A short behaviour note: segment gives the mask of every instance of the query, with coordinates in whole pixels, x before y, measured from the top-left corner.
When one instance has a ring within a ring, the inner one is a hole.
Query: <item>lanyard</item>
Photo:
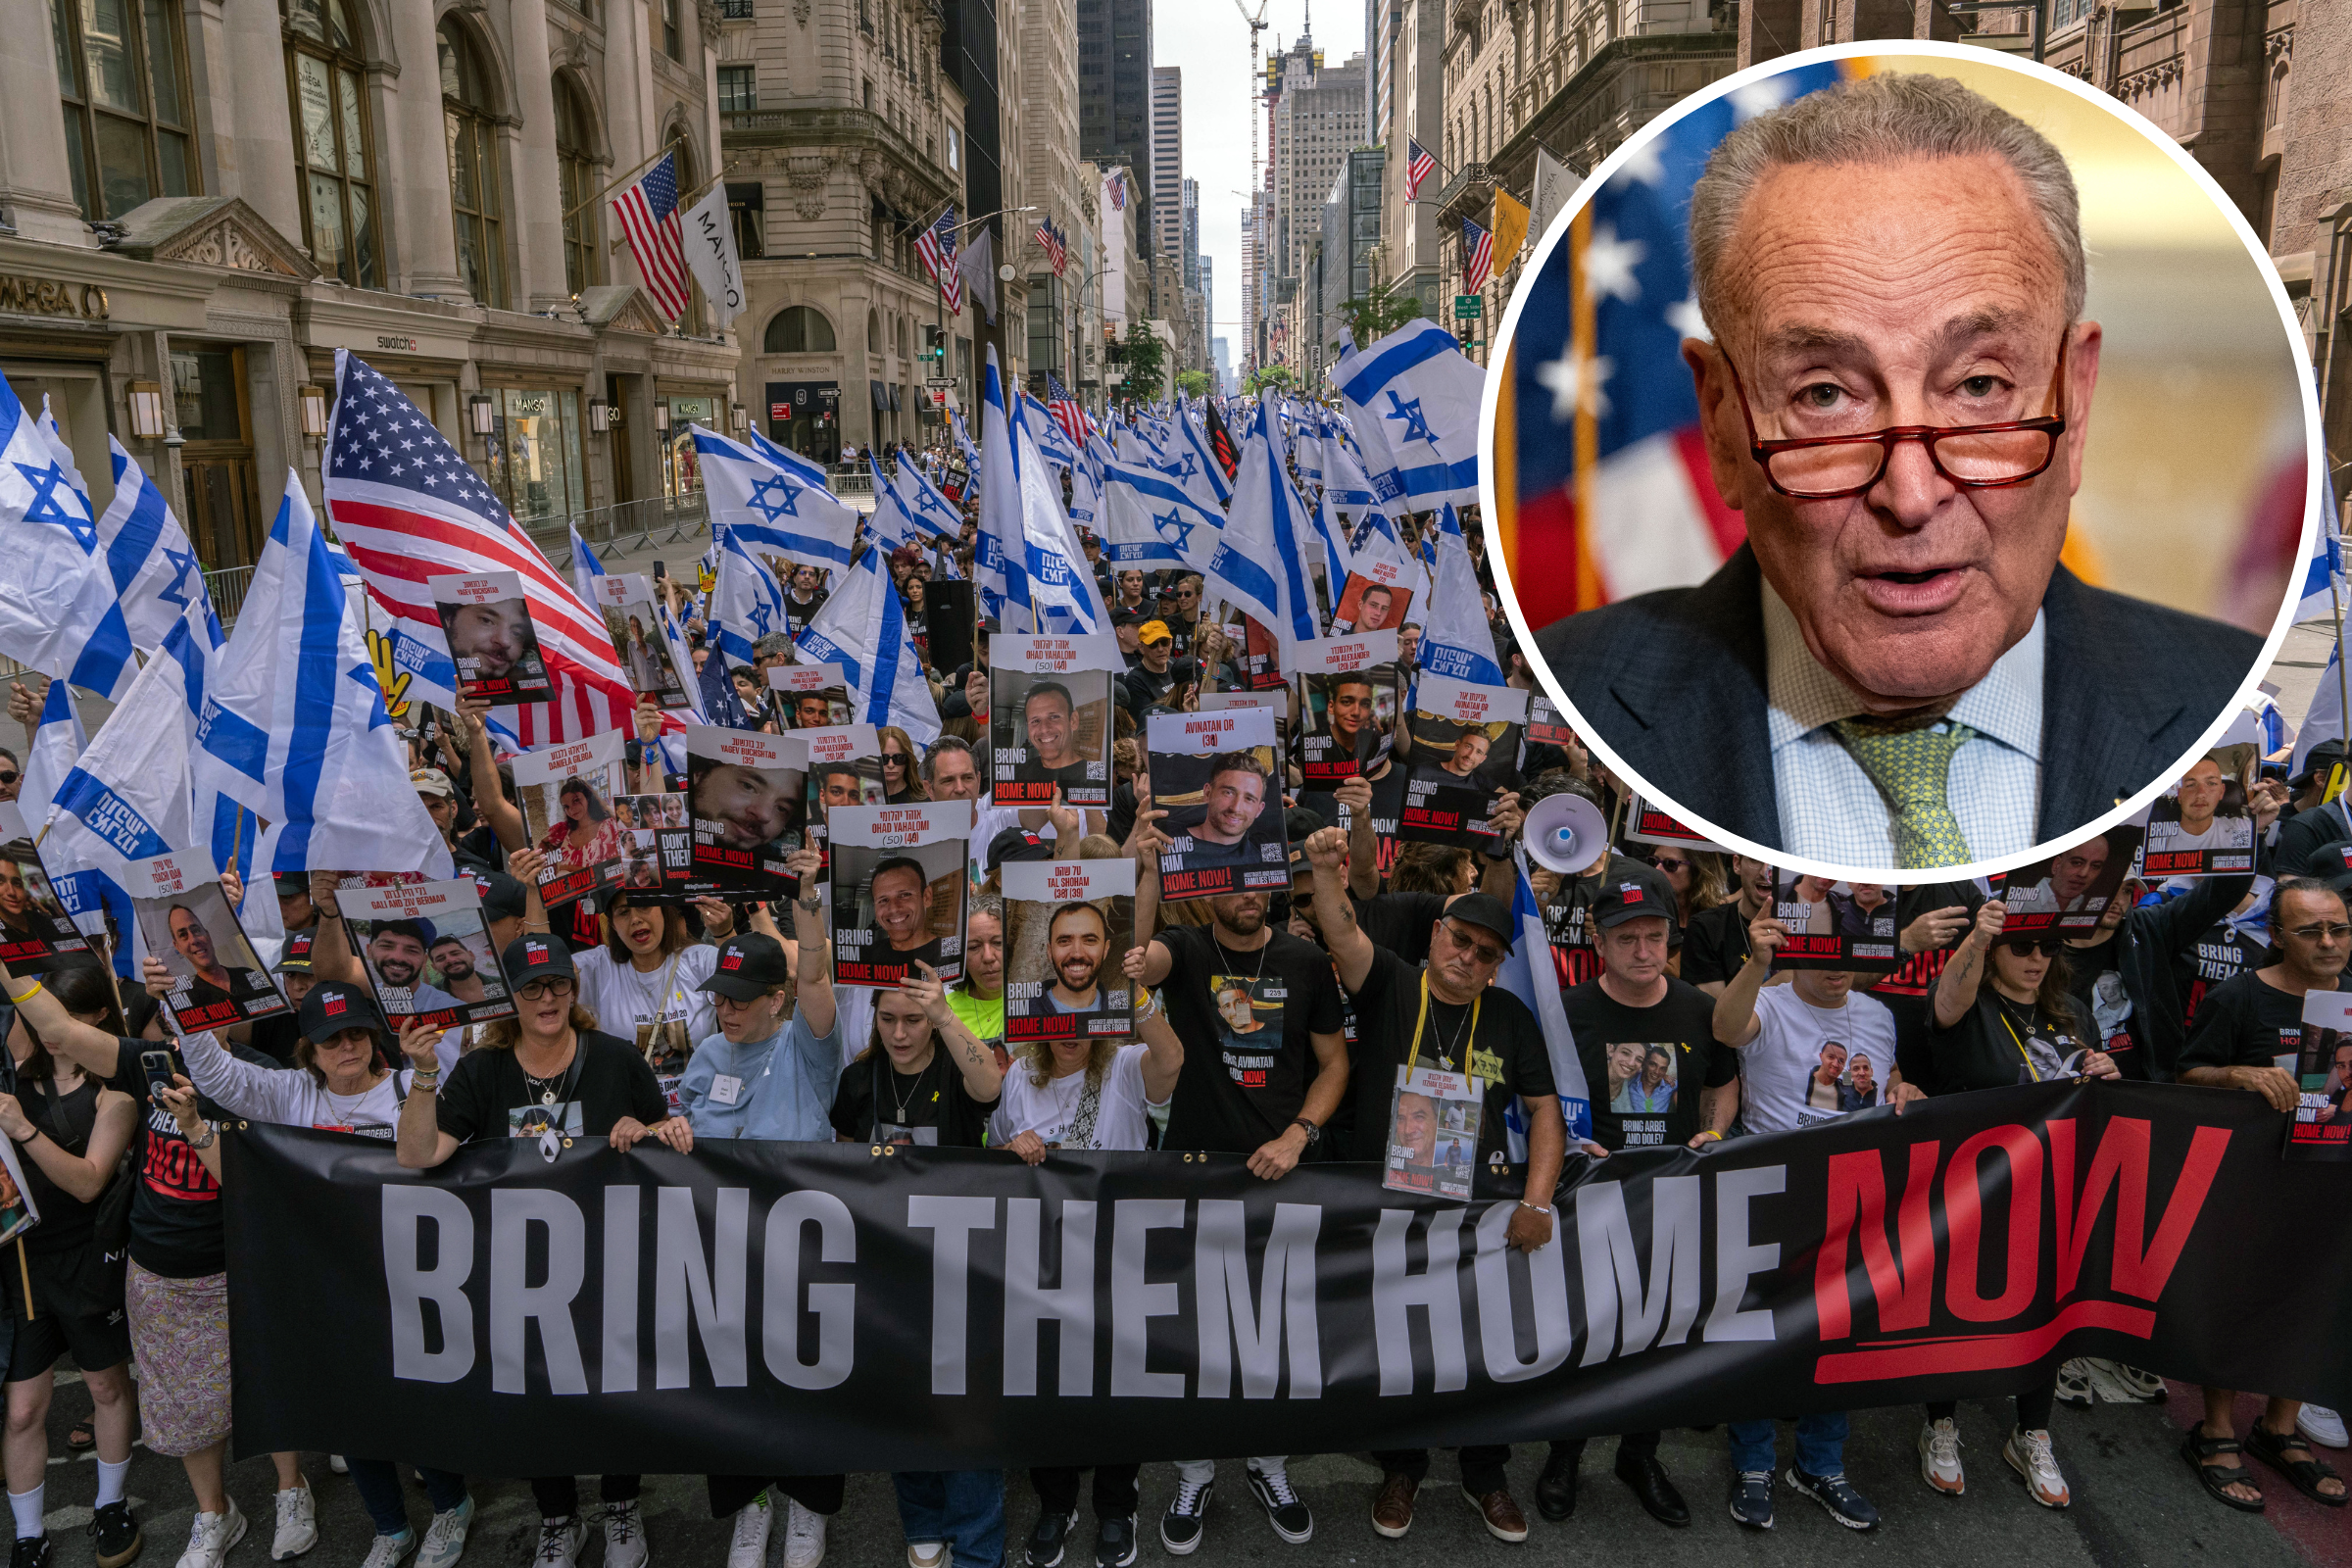
[[[2015,1025],[2006,1007],[2002,1005],[1999,1010],[2003,1022],[2024,1061],[2032,1081],[2042,1082],[2026,1043],[2019,1035]]]
[[[1430,994],[1427,973],[1425,968],[1421,973],[1419,1010],[1406,1065],[1409,1073],[1416,1066],[1418,1050],[1429,1015]],[[1480,1010],[1483,1004],[1483,995],[1473,1000],[1467,1024],[1467,1039],[1457,1032],[1455,1045],[1461,1047],[1462,1073],[1470,1077],[1469,1069]]]

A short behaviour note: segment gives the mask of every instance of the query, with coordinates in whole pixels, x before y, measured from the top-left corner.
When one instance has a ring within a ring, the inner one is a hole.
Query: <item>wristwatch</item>
[[[1311,1149],[1318,1145],[1322,1137],[1323,1129],[1317,1124],[1303,1117],[1295,1117],[1290,1125],[1304,1128],[1307,1147]]]

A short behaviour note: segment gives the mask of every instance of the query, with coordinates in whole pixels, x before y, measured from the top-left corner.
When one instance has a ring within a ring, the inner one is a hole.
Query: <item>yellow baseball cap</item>
[[[1146,622],[1139,628],[1138,637],[1139,646],[1147,646],[1156,641],[1173,641],[1172,631],[1163,620],[1154,619]]]

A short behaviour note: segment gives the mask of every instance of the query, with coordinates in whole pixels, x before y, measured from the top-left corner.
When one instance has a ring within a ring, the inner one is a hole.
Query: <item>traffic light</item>
[[[945,338],[944,329],[936,325],[925,324],[922,328],[924,342],[917,358],[945,361]]]

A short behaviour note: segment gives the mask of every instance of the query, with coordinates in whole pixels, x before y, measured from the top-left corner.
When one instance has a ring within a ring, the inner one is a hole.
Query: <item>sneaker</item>
[[[2348,1442],[2346,1426],[2339,1412],[2314,1404],[2306,1403],[2300,1406],[2296,1421],[2296,1429],[2307,1440],[2324,1447],[2342,1449],[2352,1446],[2352,1442]]]
[[[1744,1471],[1735,1475],[1730,1496],[1730,1513],[1736,1523],[1750,1529],[1770,1530],[1774,1523],[1774,1493],[1773,1476],[1770,1471]]]
[[[1960,1454],[1961,1442],[1953,1418],[1944,1418],[1927,1423],[1920,1433],[1917,1444],[1922,1478],[1934,1491],[1956,1497],[1965,1494],[1965,1476]]]
[[[271,1560],[282,1561],[304,1554],[318,1544],[315,1497],[306,1480],[297,1487],[278,1491],[275,1495],[275,1526],[270,1551]]]
[[[475,1510],[473,1499],[468,1495],[455,1508],[435,1514],[428,1525],[415,1568],[452,1568],[463,1554]]]
[[[178,1560],[177,1568],[220,1568],[228,1551],[244,1538],[249,1523],[236,1506],[233,1499],[227,1499],[225,1511],[219,1513],[197,1512],[192,1523],[188,1545]]]
[[[737,1512],[725,1568],[763,1568],[773,1520],[768,1494],[764,1490]]]
[[[143,1534],[132,1515],[126,1500],[119,1500],[96,1510],[84,1533],[92,1539],[95,1559],[99,1568],[122,1568],[139,1555],[143,1547]]]
[[[1496,1539],[1511,1544],[1524,1542],[1529,1531],[1523,1512],[1506,1490],[1500,1489],[1481,1494],[1464,1486],[1461,1491],[1464,1497],[1480,1515],[1485,1528]]]
[[[1253,1467],[1246,1467],[1247,1482],[1252,1494],[1265,1510],[1273,1531],[1288,1544],[1302,1544],[1313,1537],[1313,1519],[1309,1508],[1297,1494],[1283,1470],[1268,1476]]]
[[[15,1538],[11,1568],[46,1568],[51,1554],[51,1542],[45,1533],[39,1536]]]
[[[1418,1482],[1403,1474],[1388,1474],[1375,1498],[1372,1521],[1376,1533],[1387,1539],[1400,1539],[1408,1532],[1413,1522]]]
[[[2093,1394],[2098,1400],[2119,1404],[2161,1402],[2167,1396],[2162,1380],[2106,1358],[2083,1358],[2082,1362]],[[2147,1383],[2154,1383],[2154,1394],[2148,1392]]]
[[[574,1568],[578,1553],[586,1539],[586,1524],[575,1514],[556,1517],[543,1517],[540,1540],[533,1561],[533,1568]]]
[[[1841,1525],[1860,1532],[1875,1529],[1880,1519],[1878,1510],[1848,1483],[1841,1472],[1820,1476],[1809,1475],[1792,1463],[1788,1469],[1786,1479],[1792,1488],[1814,1498]]]
[[[2081,1357],[2063,1362],[2056,1377],[2055,1396],[2057,1402],[2079,1408],[2089,1408],[2093,1403],[2094,1398],[2086,1361]]]
[[[1138,1536],[1134,1516],[1102,1519],[1099,1521],[1096,1560],[1097,1568],[1127,1568],[1136,1561],[1138,1550]]]
[[[2068,1507],[2072,1495],[2055,1460],[2050,1434],[2045,1430],[2034,1431],[2014,1430],[2003,1448],[2003,1458],[2023,1479],[2034,1501],[2045,1507],[2055,1509]]]
[[[648,1559],[648,1550],[638,1499],[631,1498],[625,1501],[610,1502],[603,1507],[603,1531],[607,1544],[603,1568],[643,1568]]]
[[[1160,1535],[1164,1549],[1174,1555],[1188,1555],[1198,1548],[1202,1539],[1205,1513],[1213,1489],[1213,1480],[1198,1484],[1183,1480],[1180,1476],[1175,1495],[1162,1517]]]
[[[361,1568],[398,1568],[416,1547],[416,1537],[412,1529],[405,1528],[394,1535],[378,1534],[374,1536],[370,1548]]]
[[[1042,1513],[1033,1528],[1026,1546],[1024,1560],[1027,1568],[1055,1568],[1062,1560],[1068,1534],[1076,1525],[1078,1514],[1074,1508],[1065,1514]]]
[[[795,1500],[787,1498],[785,1568],[816,1568],[825,1555],[827,1516],[813,1512]]]
[[[336,1475],[349,1475],[349,1466],[346,1456],[339,1454],[328,1455],[330,1472]]]
[[[910,1568],[944,1568],[948,1561],[949,1549],[946,1542],[909,1542],[907,1547],[907,1561]]]

